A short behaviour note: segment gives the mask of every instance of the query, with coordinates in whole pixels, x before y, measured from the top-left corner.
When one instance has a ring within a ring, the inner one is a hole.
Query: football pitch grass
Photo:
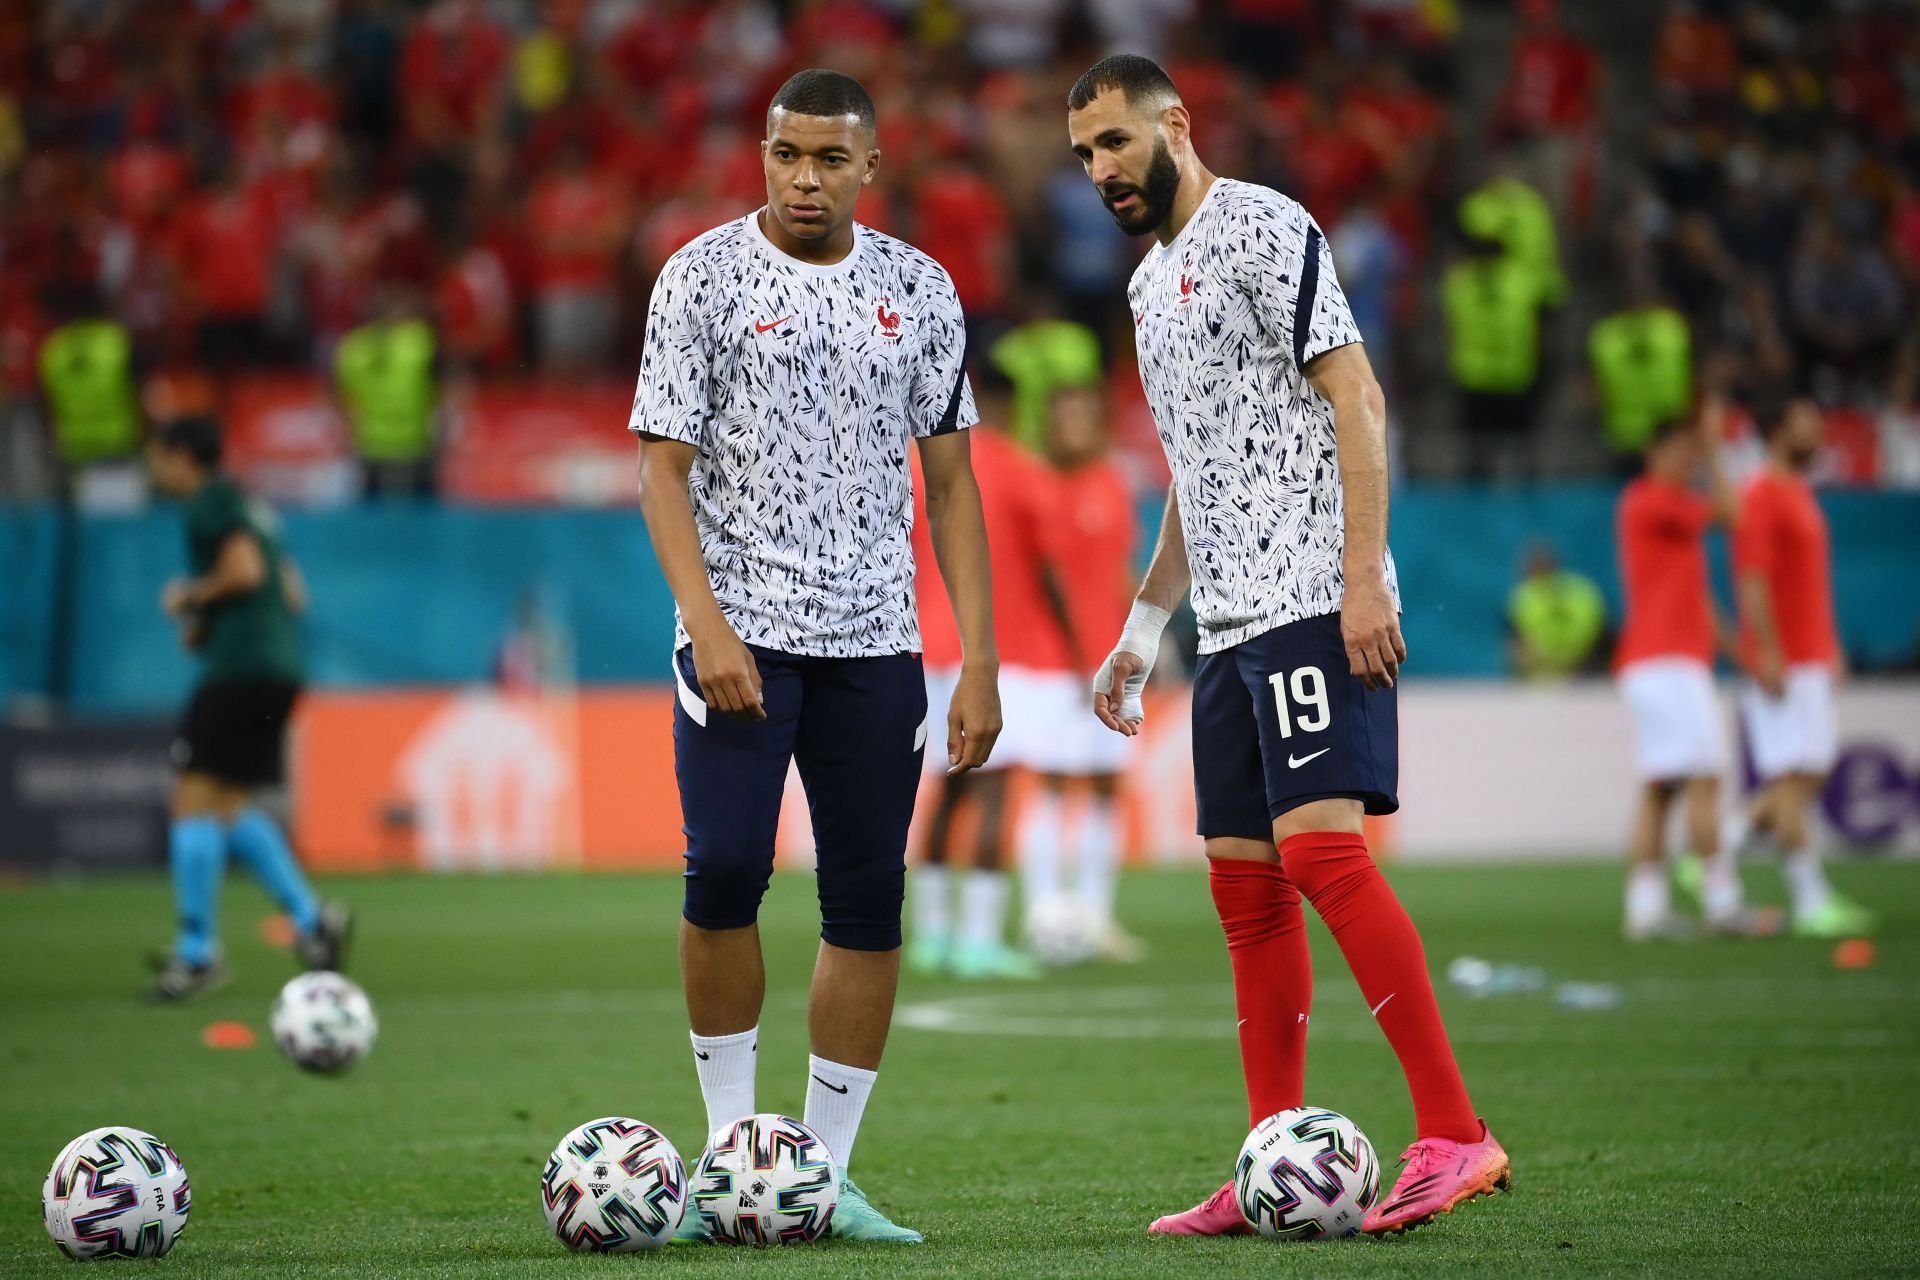
[[[921,1248],[833,1244],[779,1252],[677,1247],[656,1255],[570,1256],[546,1231],[537,1193],[543,1159],[569,1127],[600,1114],[628,1113],[663,1127],[691,1163],[704,1125],[674,970],[677,879],[663,876],[350,880],[326,885],[360,913],[351,971],[369,988],[383,1025],[371,1057],[338,1079],[302,1075],[264,1042],[266,1009],[293,966],[258,937],[265,901],[246,883],[230,884],[223,913],[235,982],[199,1005],[152,1010],[133,1001],[143,948],[166,934],[166,887],[156,879],[0,888],[0,1276],[71,1275],[40,1225],[39,1186],[53,1155],[76,1133],[111,1122],[152,1129],[179,1150],[195,1191],[189,1230],[161,1264],[112,1264],[172,1276],[498,1276],[592,1274],[1131,1276],[1156,1275],[1894,1275],[1920,1270],[1920,863],[1848,863],[1835,879],[1883,914],[1876,965],[1837,971],[1831,945],[1785,940],[1627,946],[1617,935],[1618,868],[1596,864],[1398,868],[1391,874],[1421,926],[1469,1086],[1515,1160],[1515,1189],[1401,1239],[1304,1245],[1251,1240],[1148,1239],[1150,1218],[1192,1204],[1223,1182],[1245,1127],[1225,955],[1200,871],[1138,871],[1125,879],[1123,913],[1154,949],[1146,965],[1076,969],[1039,984],[980,986],[911,977],[854,1166],[876,1204],[929,1236]],[[1351,1114],[1390,1163],[1411,1136],[1411,1114],[1395,1063],[1319,922],[1307,1101]],[[763,918],[771,989],[760,1044],[760,1107],[798,1111],[805,1093],[804,999],[816,923],[808,879],[780,875]],[[1545,967],[1555,978],[1618,983],[1623,1003],[1611,1010],[1561,1009],[1548,993],[1469,997],[1444,985],[1448,960],[1463,954]],[[260,1048],[216,1051],[201,1045],[203,1026],[237,1018],[263,1034]],[[1777,901],[1771,867],[1755,867],[1748,882]]]

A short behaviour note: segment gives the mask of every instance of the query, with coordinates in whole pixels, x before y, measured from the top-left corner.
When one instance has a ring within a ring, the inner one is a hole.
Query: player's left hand
[[[1371,691],[1395,686],[1400,666],[1406,659],[1406,650],[1393,600],[1382,575],[1371,581],[1348,581],[1341,611],[1341,631],[1352,674]]]
[[[947,750],[950,776],[966,772],[985,764],[1002,727],[1002,715],[996,675],[991,668],[963,667],[948,713]]]

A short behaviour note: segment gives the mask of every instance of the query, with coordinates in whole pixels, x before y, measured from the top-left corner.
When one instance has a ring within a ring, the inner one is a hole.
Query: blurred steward
[[[380,315],[343,336],[335,356],[337,387],[361,466],[366,495],[431,495],[436,489],[436,414],[438,395],[435,336],[410,289],[392,284],[385,288]]]
[[[1600,588],[1589,578],[1559,566],[1551,548],[1538,544],[1528,552],[1523,579],[1509,595],[1507,613],[1512,639],[1512,662],[1515,672],[1530,680],[1549,680],[1597,670],[1596,660],[1604,656],[1603,640],[1606,628],[1606,608]]]

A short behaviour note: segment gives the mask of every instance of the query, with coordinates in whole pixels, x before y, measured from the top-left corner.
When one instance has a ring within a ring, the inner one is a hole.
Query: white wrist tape
[[[1122,682],[1121,718],[1135,721],[1144,720],[1142,693],[1158,654],[1162,634],[1171,617],[1170,612],[1136,598],[1133,604],[1113,654],[1109,655],[1094,677],[1092,689],[1097,693],[1112,694],[1114,682],[1114,658],[1122,652],[1140,658],[1141,666]]]

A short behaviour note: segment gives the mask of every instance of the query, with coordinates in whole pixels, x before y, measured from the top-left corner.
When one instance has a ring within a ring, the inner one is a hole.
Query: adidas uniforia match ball
[[[1320,1240],[1354,1235],[1379,1192],[1379,1163],[1371,1144],[1352,1121],[1334,1111],[1300,1107],[1271,1115],[1248,1135],[1235,1166],[1234,1193],[1243,1217],[1264,1237],[1293,1240]]]
[[[345,1068],[367,1053],[378,1035],[378,1022],[367,994],[355,983],[337,972],[314,971],[300,974],[285,985],[274,1002],[270,1017],[272,1036],[284,1055],[300,1067],[317,1072],[334,1072]]]
[[[838,1182],[830,1153],[818,1135],[800,1121],[768,1112],[743,1119],[716,1132],[697,1163],[692,1176],[692,1206],[715,1241],[735,1245],[764,1246],[813,1243],[827,1235],[838,1198]]]
[[[687,1173],[681,1156],[661,1132],[646,1123],[626,1117],[605,1117],[579,1126],[564,1137],[548,1160],[541,1181],[542,1201],[548,1224],[564,1245],[579,1252],[633,1252],[659,1248],[670,1241],[686,1210]]]
[[[59,1153],[43,1185],[43,1214],[46,1230],[63,1253],[76,1260],[111,1258],[156,1258],[167,1254],[187,1225],[191,1199],[187,1174],[176,1152],[154,1135],[126,1125],[97,1128],[74,1139]]]

